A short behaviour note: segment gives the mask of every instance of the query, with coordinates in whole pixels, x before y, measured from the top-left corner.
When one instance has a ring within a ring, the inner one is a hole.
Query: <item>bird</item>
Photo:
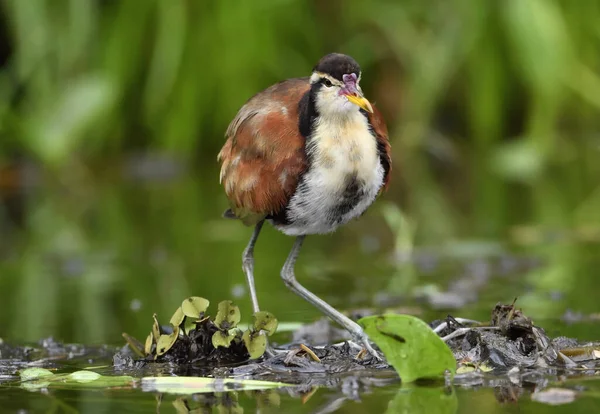
[[[364,95],[360,85],[362,71],[356,60],[345,54],[331,53],[322,57],[313,68],[310,76],[283,80],[252,96],[239,110],[227,128],[225,135],[226,140],[217,157],[220,167],[220,179],[230,206],[224,213],[223,217],[241,220],[245,225],[254,227],[251,237],[242,255],[242,269],[245,274],[254,313],[260,311],[254,280],[254,251],[257,240],[265,222],[286,235],[296,237],[293,246],[279,274],[287,287],[348,331],[356,342],[372,355],[379,359],[364,330],[356,323],[300,284],[295,277],[295,264],[306,236],[331,233],[341,226],[362,215],[378,196],[388,188],[392,165],[391,150],[386,123],[381,113]]]

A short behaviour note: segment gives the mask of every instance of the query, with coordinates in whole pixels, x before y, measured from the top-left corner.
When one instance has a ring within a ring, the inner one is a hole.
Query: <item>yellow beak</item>
[[[349,102],[350,102],[358,106],[364,110],[370,113],[373,113],[373,109],[371,104],[370,103],[365,97],[361,96],[349,95],[345,95]]]

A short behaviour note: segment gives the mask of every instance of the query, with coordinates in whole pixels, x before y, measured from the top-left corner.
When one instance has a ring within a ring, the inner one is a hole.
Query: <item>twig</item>
[[[500,327],[491,326],[489,327],[476,327],[462,328],[458,329],[451,333],[441,338],[444,342],[446,342],[451,339],[467,334],[469,331],[474,330],[500,330]]]
[[[481,322],[469,319],[461,318],[454,318],[454,320],[462,324],[468,323],[469,324],[480,324]],[[447,322],[443,322],[437,326],[433,331],[436,333],[438,333],[445,329],[448,325],[448,323]]]

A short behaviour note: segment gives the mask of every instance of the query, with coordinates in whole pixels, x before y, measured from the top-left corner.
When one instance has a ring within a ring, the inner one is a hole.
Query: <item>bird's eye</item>
[[[332,83],[329,79],[325,78],[322,81],[322,82],[326,87],[330,87],[334,85]]]

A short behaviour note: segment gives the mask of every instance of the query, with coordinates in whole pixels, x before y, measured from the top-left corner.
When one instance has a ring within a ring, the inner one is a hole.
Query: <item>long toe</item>
[[[372,346],[366,333],[361,329],[360,331],[355,333],[355,335],[357,342],[363,346],[369,354],[371,354],[376,360],[383,361],[384,359],[381,353],[375,350]]]
[[[375,359],[379,361],[383,361],[384,359],[382,355],[377,351],[373,348],[368,339],[369,338],[365,336],[365,338],[362,343],[364,347]]]
[[[264,355],[265,358],[268,359],[272,358],[276,356],[277,356],[277,351],[272,347],[270,343],[267,343],[267,346]]]

